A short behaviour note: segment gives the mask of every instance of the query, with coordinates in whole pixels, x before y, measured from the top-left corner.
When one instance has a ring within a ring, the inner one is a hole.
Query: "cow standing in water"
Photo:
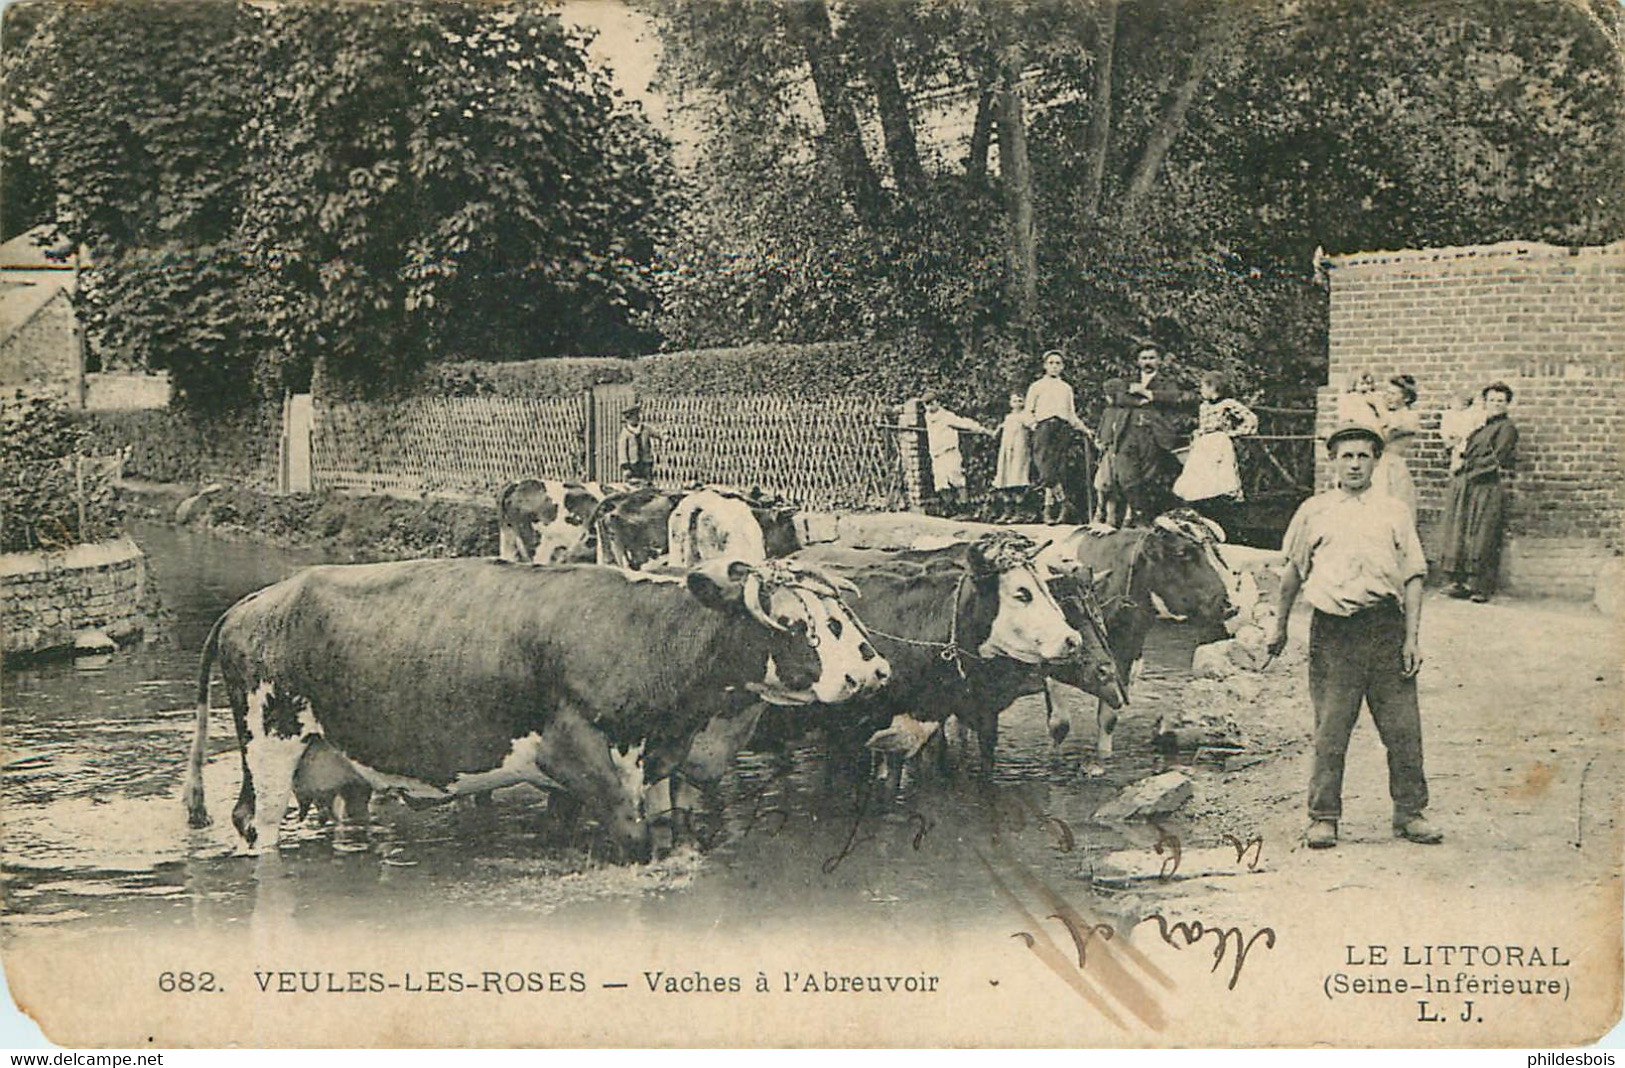
[[[525,479],[505,486],[498,498],[500,558],[514,563],[547,564],[566,562],[585,562],[591,558],[591,519],[605,496],[624,488],[609,484],[549,480]]]
[[[1229,595],[1228,570],[1219,559],[1214,546],[1219,537],[1212,524],[1186,509],[1159,517],[1150,527],[1103,531],[1083,526],[1048,546],[1043,557],[1062,567],[1084,566],[1107,577],[1096,591],[1101,603],[1107,635],[1122,683],[1127,687],[1136,673],[1148,632],[1159,612],[1219,623],[1236,612]],[[1103,700],[1097,705],[1097,761],[1111,757],[1118,709]],[[1052,739],[1059,744],[1070,731],[1070,720],[1056,717],[1052,695],[1046,690],[1047,718]]]
[[[916,726],[919,716],[941,725],[952,715],[963,728],[977,733],[982,773],[991,775],[998,738],[998,717],[1020,696],[1043,692],[1047,677],[1055,677],[1087,690],[1115,708],[1126,699],[1088,570],[1062,572],[1035,565],[1028,555],[1038,548],[1018,535],[993,535],[994,542],[1018,547],[1003,562],[1019,559],[1025,581],[1008,591],[1019,610],[1023,593],[1046,591],[1065,623],[1080,636],[1072,652],[1056,657],[1032,646],[990,655],[966,645],[956,658],[944,661],[945,637],[952,635],[945,592],[936,600],[910,592],[917,585],[929,590],[987,569],[988,553],[974,545],[958,545],[932,550],[877,551],[818,546],[799,555],[853,582],[863,594],[866,616],[873,615],[870,634],[894,664],[894,682],[889,691],[842,710],[835,719],[861,733],[883,727],[879,737],[870,736],[870,746],[907,759],[933,734]],[[977,628],[976,615],[997,606],[964,601],[966,627]],[[896,788],[901,763],[891,757],[891,788]]]
[[[439,801],[523,782],[559,791],[593,811],[619,854],[647,860],[652,846],[643,808],[645,785],[670,774],[710,716],[740,704],[769,702],[838,704],[884,684],[891,670],[842,603],[834,584],[808,572],[719,561],[677,577],[645,576],[595,566],[517,567],[498,561],[461,559],[315,567],[243,599],[221,616],[206,641],[200,672],[198,710],[184,799],[194,827],[208,823],[201,778],[211,665],[217,657],[238,734],[244,776],[232,822],[252,847],[274,851],[290,793],[310,797],[294,780],[311,744],[321,739],[321,766],[341,756],[369,788]]]
[[[637,570],[662,561],[673,567],[691,567],[705,560],[725,558],[757,562],[786,556],[799,547],[792,508],[763,502],[732,492],[711,487],[688,491],[670,491],[645,487],[606,497],[592,519],[598,546],[598,562]]]

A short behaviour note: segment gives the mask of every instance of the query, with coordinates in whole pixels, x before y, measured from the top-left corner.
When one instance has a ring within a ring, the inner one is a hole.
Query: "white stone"
[[[1097,809],[1094,815],[1097,820],[1118,820],[1141,819],[1171,813],[1189,800],[1193,792],[1190,778],[1177,771],[1170,771],[1134,783],[1124,789],[1118,796]]]
[[[87,629],[76,632],[73,637],[73,647],[75,654],[96,654],[115,652],[118,646],[107,633],[98,629]]]
[[[1191,667],[1191,674],[1198,678],[1225,679],[1237,670],[1233,652],[1237,647],[1233,638],[1199,646],[1194,650]]]
[[[838,538],[838,518],[835,513],[802,511],[796,514],[795,519],[798,539],[803,546],[832,542]]]

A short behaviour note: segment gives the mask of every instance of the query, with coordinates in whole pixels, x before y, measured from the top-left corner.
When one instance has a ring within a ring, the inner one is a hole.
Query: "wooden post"
[[[84,489],[84,458],[82,454],[75,452],[75,459],[76,497],[78,524],[78,539],[80,543],[89,541],[86,530],[86,505]]]

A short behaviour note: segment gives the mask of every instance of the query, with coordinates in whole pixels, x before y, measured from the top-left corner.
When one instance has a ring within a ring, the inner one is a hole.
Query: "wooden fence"
[[[888,408],[875,399],[858,396],[838,396],[806,401],[766,394],[731,396],[655,396],[642,399],[645,422],[661,436],[656,452],[656,479],[677,485],[698,482],[761,488],[812,508],[906,508],[903,473],[895,436],[886,429],[893,418]]]
[[[478,396],[474,397],[420,397],[397,403],[316,400],[312,464],[314,487],[386,493],[441,493],[493,497],[507,482],[526,477],[581,478],[586,466],[586,406],[583,398],[543,399]]]
[[[549,400],[495,396],[414,398],[396,403],[316,399],[311,478],[315,488],[409,495],[429,493],[490,497],[519,477],[582,479],[589,476],[590,393]],[[655,481],[667,485],[706,483],[760,488],[813,508],[904,508],[909,503],[898,436],[886,428],[895,419],[885,405],[867,396],[840,396],[811,401],[768,395],[698,396],[641,396],[645,422],[657,436]],[[600,469],[597,477],[615,479],[619,472]]]

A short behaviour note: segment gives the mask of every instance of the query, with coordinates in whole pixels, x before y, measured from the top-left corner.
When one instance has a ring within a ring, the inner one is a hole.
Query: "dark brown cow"
[[[1150,527],[1103,530],[1087,527],[1077,528],[1048,547],[1043,558],[1060,567],[1086,567],[1108,578],[1098,589],[1108,637],[1122,682],[1128,686],[1143,652],[1146,636],[1161,607],[1174,616],[1219,622],[1235,613],[1225,576],[1227,572],[1213,545],[1218,539],[1211,522],[1181,511],[1160,517]],[[1097,758],[1104,760],[1112,755],[1113,735],[1119,712],[1103,700],[1097,708]],[[1070,721],[1056,718],[1052,701],[1048,702],[1050,735],[1059,743],[1070,730]]]
[[[1019,697],[1046,691],[1046,680],[1054,678],[1090,692],[1115,709],[1126,701],[1126,678],[1121,680],[1095,591],[1096,581],[1088,568],[1060,571],[1046,565],[1039,570],[1066,623],[1080,635],[1080,643],[1072,655],[1037,663],[1004,657],[988,659],[965,658],[957,677],[939,672],[936,683],[918,692],[914,715],[944,723],[951,714],[963,728],[977,733],[982,771],[991,773],[997,744],[999,716]],[[823,546],[798,554],[856,583],[869,599],[864,602],[880,620],[885,614],[876,606],[886,590],[868,588],[857,569],[871,569],[872,574],[913,567],[959,573],[971,567],[968,544],[933,550],[847,550]],[[841,719],[858,710],[885,703],[903,709],[910,683],[909,656],[900,652],[894,662],[895,686],[884,702],[865,701],[842,712]],[[929,641],[916,625],[895,633],[901,636]],[[895,647],[877,634],[876,643],[889,650]],[[917,736],[905,725],[892,724],[903,728],[902,738]],[[1100,580],[1111,579],[1103,571]]]
[[[561,792],[592,809],[619,853],[646,860],[651,844],[643,806],[645,784],[665,777],[685,756],[695,735],[710,718],[744,702],[839,703],[884,683],[890,671],[828,581],[811,574],[718,561],[680,576],[653,576],[594,566],[517,567],[502,561],[453,559],[315,567],[241,600],[219,618],[204,648],[185,802],[194,827],[208,823],[201,778],[211,666],[217,657],[242,749],[243,783],[232,821],[250,846],[273,851],[291,792],[302,801],[357,788],[346,767],[370,789],[436,801],[524,782]],[[314,780],[294,786],[300,764]]]

